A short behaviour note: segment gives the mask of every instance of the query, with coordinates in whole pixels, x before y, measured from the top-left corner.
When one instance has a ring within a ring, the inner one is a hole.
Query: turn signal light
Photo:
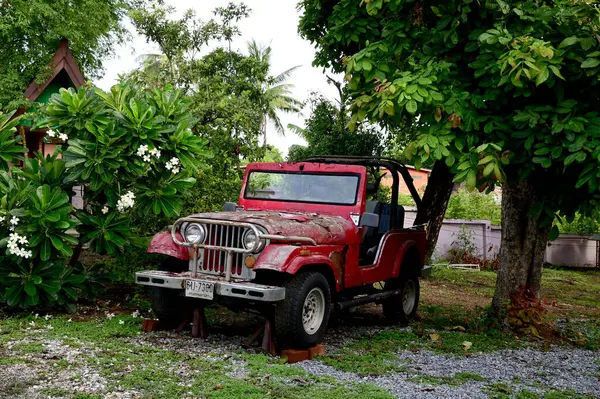
[[[251,268],[255,265],[256,262],[256,258],[254,256],[250,255],[245,258],[244,263],[246,267]]]

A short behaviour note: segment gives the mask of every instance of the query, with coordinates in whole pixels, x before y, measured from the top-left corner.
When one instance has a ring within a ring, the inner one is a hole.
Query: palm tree
[[[300,101],[292,97],[291,90],[294,86],[286,82],[294,71],[300,67],[299,65],[288,69],[276,76],[270,76],[263,84],[262,106],[263,110],[263,119],[261,123],[261,129],[263,136],[265,147],[267,136],[267,126],[269,122],[273,123],[278,133],[284,135],[285,131],[277,112],[294,113],[299,113],[303,105]],[[250,56],[264,63],[270,67],[272,50],[270,46],[265,47],[259,44],[255,40],[251,40],[248,44],[248,51]]]

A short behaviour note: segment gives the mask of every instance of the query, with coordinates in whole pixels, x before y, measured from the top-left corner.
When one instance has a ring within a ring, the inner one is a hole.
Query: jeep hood
[[[292,213],[269,211],[242,211],[240,212],[225,212],[196,214],[188,216],[208,219],[223,220],[255,224],[263,227],[271,234],[287,236],[296,236],[312,238],[318,244],[327,244],[348,245],[348,237],[353,237],[355,234],[347,234],[356,229],[356,226],[350,221],[339,216],[321,215],[302,213]]]

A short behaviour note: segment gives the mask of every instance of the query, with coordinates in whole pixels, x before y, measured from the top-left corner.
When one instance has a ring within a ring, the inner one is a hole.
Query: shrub
[[[79,292],[94,296],[105,277],[96,270],[84,268],[76,262],[82,245],[87,243],[92,251],[116,255],[137,242],[132,230],[132,217],[156,218],[173,218],[182,211],[182,195],[196,182],[192,175],[202,167],[202,160],[210,155],[206,150],[206,141],[194,135],[188,127],[190,123],[186,102],[177,90],[135,92],[124,86],[116,86],[108,93],[87,87],[76,90],[62,90],[52,97],[45,110],[45,116],[37,122],[37,128],[48,127],[48,136],[63,139],[62,160],[57,155],[24,160],[24,168],[12,168],[12,174],[0,171],[0,248],[5,248],[4,256],[0,258],[0,299],[12,306],[27,307],[42,304],[61,304],[72,310]],[[22,156],[23,148],[13,134],[17,121],[4,123],[0,120],[0,159],[7,164]],[[75,185],[84,187],[84,209],[74,210],[71,202]]]
[[[490,220],[492,224],[499,225],[501,216],[501,205],[498,203],[493,195],[476,192],[471,192],[461,187],[456,193],[451,195],[446,212],[445,217],[451,219],[480,220]]]

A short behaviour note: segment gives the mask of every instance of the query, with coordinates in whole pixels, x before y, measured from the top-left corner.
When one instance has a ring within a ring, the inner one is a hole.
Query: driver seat
[[[365,230],[362,239],[360,249],[360,265],[369,265],[373,262],[381,236],[379,233],[379,227],[364,227]],[[379,201],[375,200],[367,200],[365,212],[372,213],[379,215],[381,214],[383,204]]]

